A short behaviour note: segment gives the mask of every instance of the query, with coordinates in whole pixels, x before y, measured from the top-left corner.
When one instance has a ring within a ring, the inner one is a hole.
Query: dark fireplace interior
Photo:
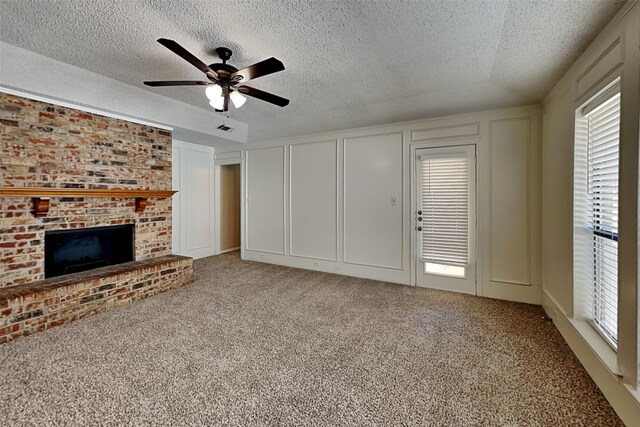
[[[45,278],[54,277],[127,262],[134,260],[134,224],[116,226],[53,231],[45,232]]]

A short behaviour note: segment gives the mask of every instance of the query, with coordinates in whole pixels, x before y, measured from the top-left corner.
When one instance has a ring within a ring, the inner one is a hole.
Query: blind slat
[[[590,213],[587,226],[594,234],[591,243],[591,263],[586,275],[591,284],[591,291],[589,297],[592,312],[590,314],[594,324],[617,346],[618,274],[618,243],[617,239],[618,221],[619,153],[620,103],[619,93],[586,114],[587,128],[587,178],[588,206]]]
[[[421,208],[423,212],[422,231],[422,258],[424,262],[440,263],[449,265],[464,266],[468,265],[469,193],[469,160],[465,155],[458,153],[451,153],[450,157],[444,156],[433,157],[425,156],[421,157]]]

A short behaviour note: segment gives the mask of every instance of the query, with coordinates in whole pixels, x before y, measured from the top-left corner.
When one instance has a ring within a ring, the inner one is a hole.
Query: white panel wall
[[[214,255],[214,197],[213,148],[178,141],[174,141],[172,169],[174,189],[178,191],[173,200],[173,253],[199,258]]]
[[[285,151],[284,146],[268,148],[248,150],[246,156],[246,165],[247,169],[246,180],[246,237],[245,241],[247,250],[279,254],[285,254],[285,158]]]
[[[453,146],[473,143],[476,147],[476,201],[476,274],[477,278],[476,291],[478,295],[537,304],[540,300],[541,255],[540,250],[540,169],[541,147],[541,118],[539,108],[518,108],[490,111],[433,120],[411,132],[412,151],[422,148]],[[413,215],[411,229],[419,225]],[[416,239],[412,233],[412,243]]]
[[[349,263],[396,269],[402,269],[403,237],[403,133],[392,133],[344,139],[344,262]]]
[[[292,256],[306,257],[333,261],[337,261],[338,254],[337,247],[337,214],[337,140],[330,140],[290,146],[289,166],[290,172],[290,194],[289,198],[290,202],[290,252]]]
[[[210,201],[213,194],[212,190],[213,180],[211,174],[211,156],[202,156],[202,151],[186,148],[184,152],[184,161],[185,167],[184,171],[185,185],[182,190],[186,197],[188,207],[184,212],[186,237],[184,251],[189,252],[196,251],[211,247],[211,237],[213,224],[210,207]]]
[[[542,212],[543,280],[544,289],[551,291],[558,304],[569,314],[573,315],[573,293],[571,284],[573,280],[572,266],[573,262],[573,233],[569,232],[573,227],[572,197],[573,157],[573,135],[572,118],[575,114],[572,110],[571,91],[567,89],[545,104],[543,120],[544,125],[543,134],[544,145],[543,150],[542,188],[543,200]]]
[[[638,249],[638,187],[640,92],[640,2],[628,2],[617,15],[572,66],[544,100],[543,193],[542,203],[543,287],[543,306],[580,360],[624,422],[630,425],[637,425],[640,418],[640,391],[638,387],[640,370],[639,330]],[[619,77],[621,91],[619,225],[618,268],[619,293],[618,300],[618,348],[615,352],[573,308],[581,301],[580,282],[574,284],[573,257],[573,171],[576,110],[580,108],[603,88]]]
[[[490,144],[490,172],[491,180],[490,219],[490,276],[488,280],[529,286],[529,125],[529,117],[489,122]]]
[[[540,303],[540,180],[541,116],[539,107],[520,107],[425,120],[248,144],[239,154],[237,147],[216,149],[216,162],[244,158],[243,184],[245,213],[242,257],[246,259],[407,284],[416,284],[414,267],[416,215],[413,207],[414,187],[412,183],[413,153],[418,148],[475,143],[478,163],[477,223],[477,291],[479,295],[533,303]],[[492,174],[492,162],[497,165]]]

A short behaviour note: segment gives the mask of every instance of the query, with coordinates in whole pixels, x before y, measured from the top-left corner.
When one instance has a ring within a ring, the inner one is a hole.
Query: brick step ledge
[[[107,310],[171,289],[187,285],[193,282],[193,271],[192,258],[176,255],[168,255],[160,257],[120,264],[43,280],[27,284],[8,287],[0,289],[0,344]]]

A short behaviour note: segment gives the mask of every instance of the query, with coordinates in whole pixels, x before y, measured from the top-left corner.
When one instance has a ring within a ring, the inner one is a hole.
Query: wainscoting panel
[[[174,208],[173,229],[175,236],[173,240],[173,253],[198,258],[214,255],[214,198],[213,149],[209,147],[177,141],[173,141],[173,182],[178,184],[179,188],[174,188],[179,191],[174,197],[176,204]]]
[[[247,208],[246,233],[246,244],[248,250],[280,254],[285,254],[285,165],[284,160],[285,152],[284,147],[277,147],[247,150],[246,157],[247,166],[246,181],[247,190],[246,197]]]
[[[290,255],[335,261],[337,260],[337,140],[290,145],[289,165],[290,169]]]
[[[480,123],[468,123],[470,124],[465,124],[449,126],[436,127],[424,129],[414,130],[411,133],[411,141],[414,142],[434,140],[441,140],[457,138],[463,139],[475,137],[479,136],[480,132]]]
[[[529,133],[530,119],[525,117],[490,122],[490,252],[490,281],[529,285]]]
[[[344,262],[349,263],[396,269],[402,269],[403,237],[403,132],[367,136],[344,139]]]
[[[212,194],[211,160],[210,156],[203,156],[201,151],[187,149],[184,151],[185,157],[185,182],[188,184],[182,187],[189,202],[188,207],[185,211],[186,241],[185,248],[186,252],[205,248],[210,246],[211,242],[209,238],[213,224],[211,220],[210,201],[210,197],[200,197],[200,195],[205,195]]]

